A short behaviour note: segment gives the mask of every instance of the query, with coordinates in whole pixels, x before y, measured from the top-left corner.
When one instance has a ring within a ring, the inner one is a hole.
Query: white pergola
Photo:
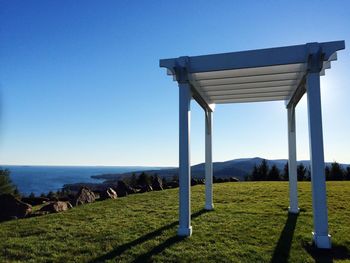
[[[319,248],[331,248],[331,240],[328,231],[328,220],[323,142],[321,108],[320,85],[320,76],[325,75],[325,70],[331,68],[331,62],[337,59],[337,51],[345,48],[345,41],[337,41],[321,43],[309,43],[302,45],[230,53],[165,59],[160,60],[160,67],[165,67],[178,83],[179,89],[179,220],[178,236],[188,236],[192,235],[190,196],[190,181],[191,177],[190,164],[190,102],[193,97],[205,111],[205,198],[205,209],[210,210],[214,208],[213,201],[212,180],[213,176],[212,155],[212,115],[216,104],[239,103],[285,100],[288,115],[289,181],[290,213],[299,213],[297,186],[297,170],[295,120],[295,106],[306,92],[308,113],[312,187],[313,219],[314,226],[313,237],[315,245]]]

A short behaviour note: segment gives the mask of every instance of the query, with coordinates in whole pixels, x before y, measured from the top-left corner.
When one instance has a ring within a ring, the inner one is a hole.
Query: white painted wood
[[[313,237],[315,244],[318,248],[331,248],[331,240],[328,231],[328,222],[327,201],[326,190],[324,156],[323,142],[322,121],[321,105],[320,84],[320,77],[318,72],[316,73],[309,73],[307,77],[307,102],[309,125],[310,156],[311,160],[311,171],[312,193],[313,215],[314,228]]]
[[[229,95],[214,95],[210,96],[211,100],[214,101],[224,99],[240,99],[253,98],[260,99],[258,98],[273,97],[278,97],[282,96],[287,97],[289,96],[291,92],[289,91],[282,91],[280,92],[274,92],[256,93],[237,94]]]
[[[160,60],[160,66],[167,68],[178,81],[181,74],[185,74],[191,84],[199,95],[193,98],[204,108],[213,103],[216,103],[216,99],[207,94],[208,91],[231,91],[256,88],[281,88],[275,92],[285,90],[286,86],[291,86],[291,97],[301,83],[308,70],[309,56],[321,49],[322,55],[321,74],[324,74],[325,70],[330,67],[330,62],[337,59],[336,52],[345,48],[345,41],[333,41],[335,42],[313,43],[308,43],[303,45],[275,48],[218,54],[199,56],[173,58]],[[220,101],[220,103],[234,103],[247,102],[264,101],[267,99],[257,100],[252,100],[243,96],[237,101],[229,99]],[[287,100],[290,98],[283,98]]]
[[[238,84],[229,84],[213,86],[203,86],[202,89],[204,91],[226,90],[231,90],[248,88],[262,88],[271,87],[290,86],[298,84],[299,84],[299,80],[283,80],[283,81],[263,82],[248,83]]]
[[[236,103],[240,103],[255,102],[272,101],[285,100],[289,99],[289,97],[283,96],[279,96],[277,97],[272,97],[254,98],[250,98],[232,99],[226,99],[214,100],[213,102],[216,104]]]
[[[205,209],[207,210],[211,210],[214,208],[213,201],[213,174],[212,153],[212,115],[213,115],[211,111],[206,110],[205,113]]]
[[[192,95],[193,97],[196,101],[204,110],[208,108],[211,109],[210,104],[212,104],[212,103],[208,97],[197,82],[197,81],[192,78],[190,74],[188,76],[188,81],[190,84],[194,89],[192,89],[193,93]]]
[[[191,89],[189,83],[179,83],[179,221],[178,236],[191,236],[192,232],[191,222],[190,189],[191,172],[190,169],[190,117]]]
[[[253,88],[246,88],[231,90],[217,90],[207,91],[205,92],[207,96],[224,95],[234,95],[239,94],[256,93],[275,92],[288,91],[292,92],[294,87],[292,86],[281,86],[277,87],[273,87]]]
[[[263,75],[246,76],[240,77],[220,78],[216,79],[198,80],[197,81],[201,86],[218,85],[227,84],[231,84],[252,83],[256,82],[273,81],[278,81],[285,80],[298,79],[299,77],[299,72],[293,72],[291,73],[267,74]]]
[[[295,107],[294,106],[287,108],[288,126],[288,141],[289,157],[288,161],[289,181],[289,192],[290,200],[289,213],[299,214],[298,200],[297,179],[297,170],[296,147],[296,137],[295,114]]]
[[[325,71],[326,69],[330,69],[331,67],[331,61],[324,61],[323,64],[322,71],[321,69],[320,75],[323,76],[325,75]]]
[[[297,63],[295,64],[291,64],[263,67],[246,68],[227,70],[223,70],[207,72],[193,73],[191,74],[197,81],[218,79],[231,78],[252,77],[257,76],[274,75],[290,73],[298,73],[303,72],[307,69],[307,64],[303,63]]]
[[[210,115],[210,121],[206,130],[206,208],[212,208],[212,171],[211,114],[214,109],[211,105],[215,104],[256,102],[285,100],[289,107],[291,97],[294,108],[305,91],[303,83],[307,82],[309,128],[314,224],[314,230],[313,235],[316,246],[320,248],[331,248],[331,240],[328,234],[328,223],[325,176],[324,171],[324,156],[323,147],[319,72],[313,73],[320,70],[322,74],[331,66],[329,62],[337,59],[336,51],[346,48],[344,41],[335,41],[322,43],[308,43],[303,45],[220,54],[164,59],[160,60],[160,66],[165,67],[179,84],[180,96],[179,175],[180,186],[179,193],[179,223],[178,236],[190,236],[192,232],[191,221],[190,194],[190,102],[192,96]],[[290,212],[298,212],[298,207],[296,173],[295,112],[292,108],[288,113],[289,162],[290,186]]]
[[[317,46],[318,49],[322,50],[323,55],[323,59],[327,61],[335,52],[345,48],[345,41],[333,41],[335,42],[313,43],[308,43],[303,45],[299,45],[264,49],[235,52],[198,56],[184,57],[169,59],[164,59],[160,60],[160,66],[168,68],[172,70],[179,64],[179,60],[186,58],[188,58],[189,64],[188,73],[195,73],[215,71],[220,71],[253,68],[265,68],[273,66],[278,66],[290,64],[298,64],[307,63],[310,52],[310,46]]]

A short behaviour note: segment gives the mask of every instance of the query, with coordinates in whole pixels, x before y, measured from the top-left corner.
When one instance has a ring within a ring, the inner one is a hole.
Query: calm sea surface
[[[50,191],[56,191],[62,188],[64,184],[83,182],[101,182],[104,180],[100,180],[91,178],[92,175],[106,174],[111,173],[121,173],[145,170],[158,169],[155,167],[147,167],[105,166],[12,166],[4,165],[0,167],[11,170],[11,174],[10,176],[12,181],[18,188],[21,193],[27,195],[32,192],[37,195],[41,193],[46,193]]]

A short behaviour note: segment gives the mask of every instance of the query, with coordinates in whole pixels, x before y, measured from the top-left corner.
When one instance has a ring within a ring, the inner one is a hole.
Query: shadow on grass
[[[321,263],[326,263],[333,262],[333,260],[349,260],[350,258],[350,252],[346,246],[339,245],[335,244],[332,244],[332,248],[330,249],[318,249],[313,245],[315,244],[305,242],[303,245],[304,249],[312,256],[316,263],[317,262]]]
[[[136,246],[156,237],[161,235],[165,231],[177,226],[179,222],[175,221],[156,230],[146,234],[130,242],[121,245],[117,247],[112,251],[95,259],[89,262],[92,263],[103,262],[107,260],[110,260],[121,255],[121,254],[135,246]],[[160,253],[167,248],[180,241],[184,239],[183,237],[173,236],[163,242],[149,251],[137,257],[133,262],[146,262],[150,260],[152,256]],[[192,219],[197,217],[207,212],[207,210],[203,209],[191,215]]]
[[[137,263],[151,262],[152,256],[156,255],[162,252],[162,251],[178,242],[185,239],[187,237],[172,236],[174,237],[169,238],[159,245],[155,247],[149,251],[139,256],[132,262]]]
[[[270,262],[273,263],[281,263],[288,262],[289,255],[295,228],[297,222],[298,214],[296,214],[288,213],[288,217],[284,227],[281,233],[278,241],[275,248],[272,258]]]

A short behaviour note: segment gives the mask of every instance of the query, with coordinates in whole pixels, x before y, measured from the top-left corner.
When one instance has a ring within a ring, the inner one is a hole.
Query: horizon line
[[[141,167],[162,168],[178,168],[178,164],[176,165],[121,165],[89,164],[0,164],[0,169],[2,165],[3,166],[50,166],[71,167],[83,167],[81,166],[88,167],[136,167],[134,168]],[[254,156],[256,157],[244,157],[231,159],[223,160],[213,161],[213,163],[219,163],[237,160],[244,159],[256,159],[254,158],[264,159],[270,161],[288,161],[288,158],[278,158],[270,159]],[[331,163],[336,162],[340,164],[350,165],[350,161],[348,162],[339,162],[335,160],[330,161],[325,159],[325,163]],[[205,163],[205,161],[203,161],[203,162],[191,164],[191,166],[193,166]],[[297,162],[311,161],[309,160],[311,159],[305,159],[301,160],[297,160]]]

